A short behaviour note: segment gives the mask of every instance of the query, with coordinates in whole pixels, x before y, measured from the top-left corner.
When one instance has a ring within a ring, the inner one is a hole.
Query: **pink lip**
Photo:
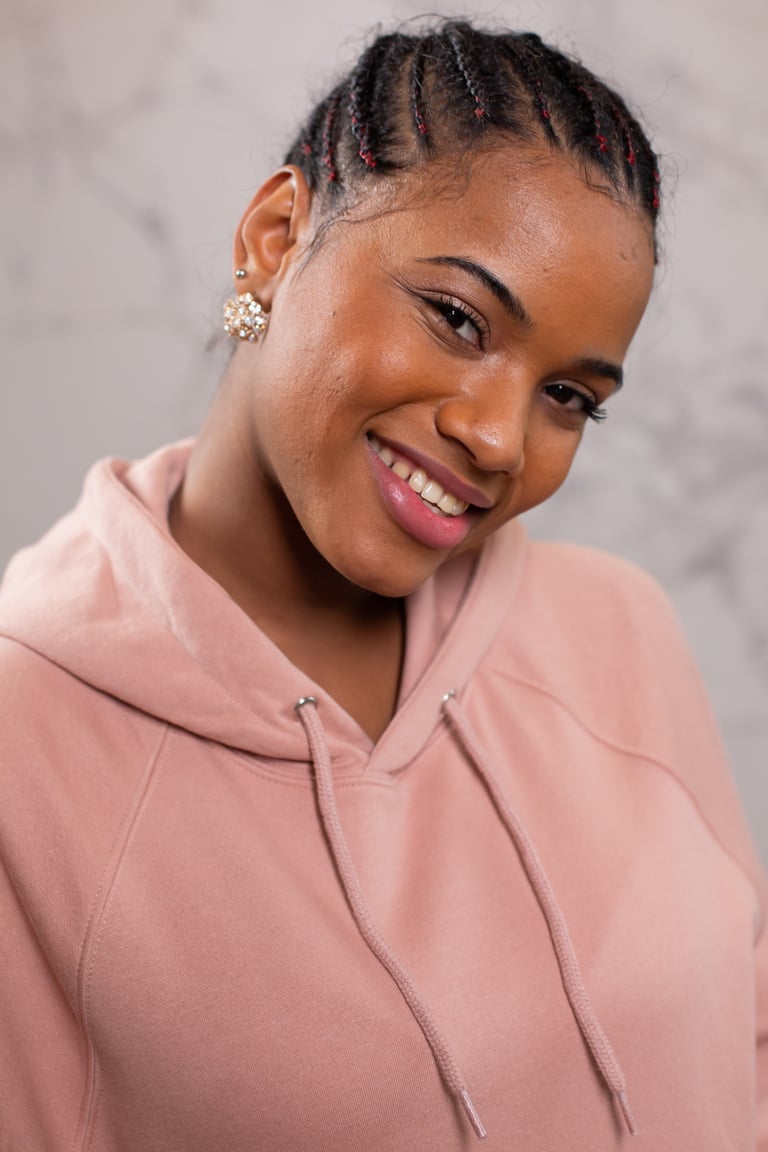
[[[495,502],[479,489],[462,480],[445,467],[416,450],[389,439],[384,439],[376,433],[376,438],[383,445],[390,447],[395,453],[416,464],[453,496],[482,509],[490,509]]]
[[[458,516],[443,516],[433,513],[407,483],[399,477],[386,465],[370,444],[369,452],[373,474],[384,503],[397,524],[415,539],[436,550],[450,550],[462,543],[470,530],[472,519],[471,511],[467,511]]]

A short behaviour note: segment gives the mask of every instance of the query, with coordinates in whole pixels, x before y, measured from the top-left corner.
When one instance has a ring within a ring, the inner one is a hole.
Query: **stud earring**
[[[247,270],[243,267],[235,269],[235,277],[238,279],[244,279],[247,275]]]
[[[265,331],[268,324],[269,316],[250,292],[226,300],[224,307],[224,329],[226,333],[234,338],[255,342]]]

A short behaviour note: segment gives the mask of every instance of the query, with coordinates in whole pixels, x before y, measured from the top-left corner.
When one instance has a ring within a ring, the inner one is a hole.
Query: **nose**
[[[530,418],[531,398],[524,391],[510,388],[509,382],[497,382],[480,394],[465,394],[444,399],[438,408],[435,419],[436,426],[441,435],[460,444],[478,469],[488,472],[502,472],[514,477],[520,474],[524,466],[526,438]]]

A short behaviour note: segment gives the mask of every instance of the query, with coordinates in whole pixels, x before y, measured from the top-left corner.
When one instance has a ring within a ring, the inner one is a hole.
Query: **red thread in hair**
[[[414,101],[414,115],[417,128],[420,135],[425,137],[429,134],[422,110],[418,102],[418,100],[415,96]]]
[[[455,60],[459,71],[475,103],[474,115],[478,120],[486,117],[486,109],[483,103],[483,87],[471,73],[465,59],[464,51],[461,45],[459,35],[455,33],[449,37]]]
[[[551,139],[557,140],[557,135],[551,122],[552,118],[544,93],[542,84],[536,68],[540,63],[540,56],[530,40],[526,36],[525,41],[526,47],[522,55],[509,49],[508,53],[514,70],[522,75],[525,83],[532,95],[535,105]]]
[[[302,151],[305,156],[310,156],[312,153],[312,148],[311,144],[307,141],[305,141],[302,146]]]
[[[541,83],[538,77],[534,76],[533,81],[540,113],[543,120],[547,121],[551,119],[550,111],[544,97]]]
[[[370,149],[361,149],[359,153],[361,158],[369,168],[373,169],[377,167],[377,162],[374,155]]]
[[[592,94],[585,85],[578,85],[578,91],[583,94],[589,106],[593,121],[594,137],[598,152],[602,154],[608,150],[608,141],[602,130],[602,126]]]
[[[626,161],[632,167],[636,166],[637,157],[630,125],[626,121],[624,115],[615,103],[612,103],[612,110],[615,120],[622,132],[626,148]]]

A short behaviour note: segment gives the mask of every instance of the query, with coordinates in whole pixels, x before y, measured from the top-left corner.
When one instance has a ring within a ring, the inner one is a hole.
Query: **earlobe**
[[[300,246],[308,231],[311,205],[311,194],[304,175],[296,166],[286,165],[275,172],[258,190],[243,216],[234,239],[234,256],[235,268],[244,270],[245,276],[238,276],[238,292],[251,291],[269,310],[274,285],[286,268],[296,246]]]

